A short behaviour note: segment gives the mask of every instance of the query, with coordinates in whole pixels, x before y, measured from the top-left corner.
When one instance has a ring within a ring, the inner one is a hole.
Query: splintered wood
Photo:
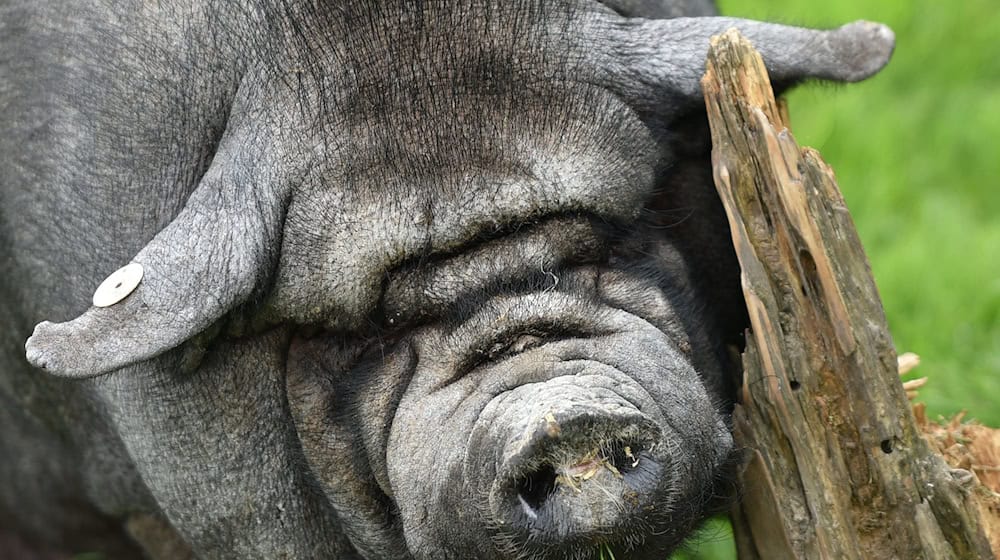
[[[927,418],[924,403],[915,403],[912,408],[918,427],[933,449],[941,455],[950,466],[967,471],[968,477],[977,479],[980,484],[971,484],[971,497],[975,501],[992,548],[995,554],[1000,552],[1000,429],[987,427],[975,422],[964,422],[964,412],[950,419],[935,423]]]
[[[832,172],[816,151],[798,147],[774,98],[761,58],[734,29],[713,39],[703,86],[712,133],[715,182],[726,210],[742,272],[743,287],[752,327],[747,339],[741,395],[734,416],[735,434],[749,458],[741,477],[744,498],[732,514],[740,559],[965,559],[993,557],[971,494],[976,481],[967,470],[952,468],[921,439],[899,376],[896,356],[870,269]]]

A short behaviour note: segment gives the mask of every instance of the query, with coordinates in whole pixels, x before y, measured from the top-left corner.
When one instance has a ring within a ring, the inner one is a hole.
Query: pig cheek
[[[432,556],[444,553],[444,549],[479,550],[478,554],[490,554],[489,549],[481,549],[476,543],[488,543],[489,539],[477,530],[479,517],[473,505],[475,501],[463,476],[462,461],[472,421],[448,416],[447,411],[453,408],[432,399],[410,399],[408,394],[403,399],[395,417],[389,437],[387,457],[389,479],[402,522],[405,539],[410,548],[418,557],[423,555]]]
[[[415,357],[410,346],[403,341],[384,354],[380,351],[376,359],[365,359],[363,349],[337,337],[322,335],[294,338],[289,350],[286,371],[286,388],[289,406],[306,461],[325,495],[338,514],[342,526],[355,548],[369,558],[408,558],[409,554],[392,513],[394,509],[385,464],[388,433],[396,405],[412,374]]]

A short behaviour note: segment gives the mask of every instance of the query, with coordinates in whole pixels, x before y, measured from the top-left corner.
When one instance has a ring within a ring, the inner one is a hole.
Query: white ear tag
[[[144,271],[142,265],[138,263],[130,263],[114,272],[103,281],[96,290],[93,296],[93,305],[97,307],[107,307],[118,303],[134,291],[142,279]]]

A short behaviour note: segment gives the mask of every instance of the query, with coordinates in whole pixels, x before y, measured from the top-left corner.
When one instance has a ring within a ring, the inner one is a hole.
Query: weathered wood
[[[742,271],[743,287],[752,327],[744,357],[744,380],[734,419],[737,441],[748,450],[748,463],[741,478],[745,496],[733,514],[740,559],[965,559],[993,557],[971,500],[968,472],[952,469],[921,439],[897,373],[896,356],[870,268],[831,170],[814,150],[800,148],[783,122],[759,54],[734,30],[713,39],[703,85],[712,132],[715,182],[726,209]]]
[[[1000,553],[1000,429],[987,427],[975,422],[964,422],[964,412],[940,423],[927,419],[924,403],[916,403],[912,407],[918,428],[931,446],[951,467],[967,471],[970,478],[974,477],[980,483],[974,485],[971,493],[981,517],[983,527],[994,553]]]

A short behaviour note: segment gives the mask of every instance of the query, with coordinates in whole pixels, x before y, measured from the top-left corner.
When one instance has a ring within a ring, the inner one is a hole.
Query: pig
[[[833,30],[813,30],[722,17],[705,1],[475,0],[289,0],[88,2],[0,1],[0,258],[5,266],[0,287],[0,542],[40,556],[97,550],[109,558],[595,559],[608,550],[619,558],[665,559],[704,518],[732,501],[738,452],[729,429],[735,360],[746,318],[726,222],[711,181],[710,149],[699,82],[710,36],[736,26],[755,43],[780,88],[811,78],[853,82],[868,77],[887,64],[895,41],[886,26],[858,21]]]

